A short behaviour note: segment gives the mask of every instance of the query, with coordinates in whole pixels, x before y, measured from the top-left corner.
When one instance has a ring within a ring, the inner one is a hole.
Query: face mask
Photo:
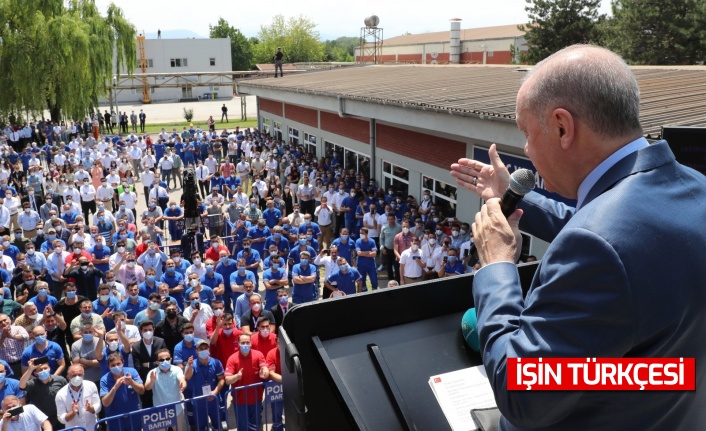
[[[340,239],[344,241],[348,240],[349,236],[350,235],[343,234],[341,236],[340,234]]]
[[[175,256],[171,258],[173,259],[176,264],[179,264],[181,260],[181,257],[179,256]],[[168,271],[169,273],[170,269],[172,274],[175,270],[175,268],[167,268],[167,273]]]
[[[349,267],[347,264],[344,264],[339,266],[339,270],[342,272],[344,272],[348,271]]]
[[[440,222],[439,221],[439,219],[440,218],[437,217],[433,218],[433,221],[436,223]]]
[[[146,278],[148,282],[153,283],[155,281],[156,277],[153,275],[148,275]]]
[[[199,285],[199,280],[195,279],[193,279],[189,281],[189,283],[191,287],[195,287]]]
[[[74,250],[73,250],[75,255],[80,255],[81,253],[81,249],[79,248],[74,248]]]
[[[109,350],[114,352],[115,351],[118,349],[119,343],[116,341],[112,341],[108,343],[108,346]]]
[[[199,351],[198,354],[199,359],[208,359],[210,355],[210,354],[209,350],[201,350],[203,351]]]
[[[144,338],[146,340],[151,340],[153,336],[153,332],[151,331],[147,331],[142,334],[142,338]]]
[[[436,244],[436,240],[432,238],[433,239],[429,239],[428,241],[429,245],[434,246]]]
[[[81,376],[76,376],[70,379],[71,386],[72,385],[75,387],[81,386],[83,382],[83,377]]]
[[[41,289],[40,291],[39,289],[38,295],[43,298],[47,296],[48,295],[48,291],[45,289]]]
[[[305,239],[300,239],[299,241],[299,245],[303,246],[307,245],[307,240]]]
[[[233,329],[224,329],[223,331],[225,335],[229,336],[232,335],[233,331]]]
[[[219,316],[222,315],[224,310],[222,309],[216,309],[214,310],[213,311],[215,316]]]
[[[239,345],[240,352],[244,355],[248,355],[250,353],[251,347],[250,345]]]
[[[76,291],[67,291],[66,294],[67,298],[72,299],[74,299],[76,296]]]
[[[149,304],[149,308],[154,311],[159,310],[161,304],[152,302],[152,303]]]
[[[162,361],[164,362],[160,362],[159,366],[160,370],[165,371],[169,370],[171,367],[170,361]]]
[[[437,236],[443,235],[441,234],[443,233],[441,229],[438,229],[435,231]]]
[[[194,265],[198,265],[197,266],[201,264],[201,260],[200,258],[197,258],[193,259],[193,261]]]
[[[43,336],[39,336],[35,337],[35,344],[40,344],[38,345],[44,344],[47,340],[46,335],[41,335]]]
[[[459,233],[459,232],[455,230],[453,231],[452,232],[452,236],[454,237],[458,237]]]
[[[451,263],[455,263],[457,261],[457,257],[455,256],[448,256],[448,261]]]
[[[417,244],[413,244],[411,247],[412,251],[415,252],[419,249],[419,246]]]
[[[407,227],[403,227],[402,230],[404,234],[408,234],[409,232],[409,228]]]
[[[3,247],[8,248],[10,246],[10,242],[8,241],[3,241]]]
[[[262,307],[261,304],[257,303],[252,306],[253,311],[258,312],[260,311]]]
[[[189,343],[193,342],[194,338],[194,335],[192,334],[185,334],[184,337],[184,341],[188,342]]]
[[[279,268],[279,264],[277,263],[272,263],[271,265],[271,269],[275,271],[277,271]]]
[[[246,291],[245,294],[248,298],[249,297],[254,293],[251,291]]]
[[[177,316],[177,312],[175,311],[170,311],[166,313],[168,318],[173,319]]]
[[[123,372],[123,366],[113,366],[115,367],[111,367],[110,370],[112,374],[122,374]]]
[[[288,298],[287,296],[283,296],[278,298],[278,302],[282,305],[284,305],[288,304]]]
[[[132,262],[128,262],[127,266],[131,268],[134,268],[135,266],[135,262],[131,261]]]
[[[270,334],[270,329],[265,328],[260,330],[260,335],[263,337],[268,337]]]
[[[309,261],[309,259],[301,259],[300,261],[301,265],[305,265],[304,266],[308,265]]]
[[[211,273],[212,271],[213,273],[214,267],[213,265],[212,265],[207,265],[206,268],[207,272]]]
[[[47,380],[51,375],[50,371],[48,370],[44,370],[40,372],[39,372],[37,377],[41,380]]]
[[[89,343],[93,341],[93,335],[91,334],[83,334],[82,337],[83,341],[87,343]]]

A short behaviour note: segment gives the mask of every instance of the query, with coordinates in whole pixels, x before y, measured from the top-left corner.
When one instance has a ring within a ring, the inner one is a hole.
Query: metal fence
[[[236,426],[239,431],[250,430],[275,431],[284,431],[283,415],[284,407],[282,388],[282,384],[272,381],[267,381],[228,390],[227,395],[235,414]]]

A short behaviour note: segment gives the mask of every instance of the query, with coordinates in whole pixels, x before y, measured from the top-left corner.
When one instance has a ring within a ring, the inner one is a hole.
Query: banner
[[[141,414],[142,420],[142,431],[166,431],[170,429],[174,431],[178,431],[177,420],[177,406],[168,406],[166,407],[155,407],[146,411]]]
[[[267,381],[265,382],[264,395],[265,403],[271,403],[279,401],[283,401],[283,386],[281,382]]]

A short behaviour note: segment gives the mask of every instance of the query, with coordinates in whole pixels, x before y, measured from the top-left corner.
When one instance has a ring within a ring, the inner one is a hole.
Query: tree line
[[[321,41],[315,23],[310,19],[304,16],[292,17],[288,19],[281,15],[276,15],[268,25],[262,25],[256,37],[246,38],[240,30],[234,27],[221,17],[216,24],[210,26],[210,38],[230,38],[231,42],[232,70],[251,70],[256,64],[271,63],[277,47],[281,47],[285,55],[284,61],[288,63],[311,62],[354,62],[354,49],[359,45],[359,37],[340,37],[334,40]]]
[[[628,63],[638,65],[679,65],[702,64],[706,56],[706,0],[615,0],[611,1],[612,17],[597,13],[602,0],[526,0],[527,4],[525,8],[529,16],[529,23],[517,27],[525,33],[528,51],[519,53],[520,63],[535,64],[555,52],[567,46],[578,43],[590,43],[606,47],[620,54]],[[515,53],[519,47],[510,47]]]

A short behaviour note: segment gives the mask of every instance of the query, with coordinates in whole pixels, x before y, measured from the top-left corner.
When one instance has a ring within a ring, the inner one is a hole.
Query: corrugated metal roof
[[[461,41],[482,40],[488,39],[511,38],[523,36],[526,33],[517,29],[518,24],[507,25],[479,28],[461,29],[460,32]],[[449,42],[450,38],[450,30],[444,31],[396,36],[383,40],[383,46],[415,45],[429,43],[442,43]]]
[[[461,115],[501,118],[514,121],[516,95],[524,74],[518,66],[428,65],[396,65],[392,66],[373,66],[306,73],[281,79],[268,78],[239,81],[239,85],[247,88],[264,88],[334,97],[341,97],[388,105],[400,105],[407,108],[445,112]],[[645,133],[656,137],[663,125],[706,126],[706,66],[678,67],[643,67],[632,68],[637,78],[641,92],[641,120]]]

